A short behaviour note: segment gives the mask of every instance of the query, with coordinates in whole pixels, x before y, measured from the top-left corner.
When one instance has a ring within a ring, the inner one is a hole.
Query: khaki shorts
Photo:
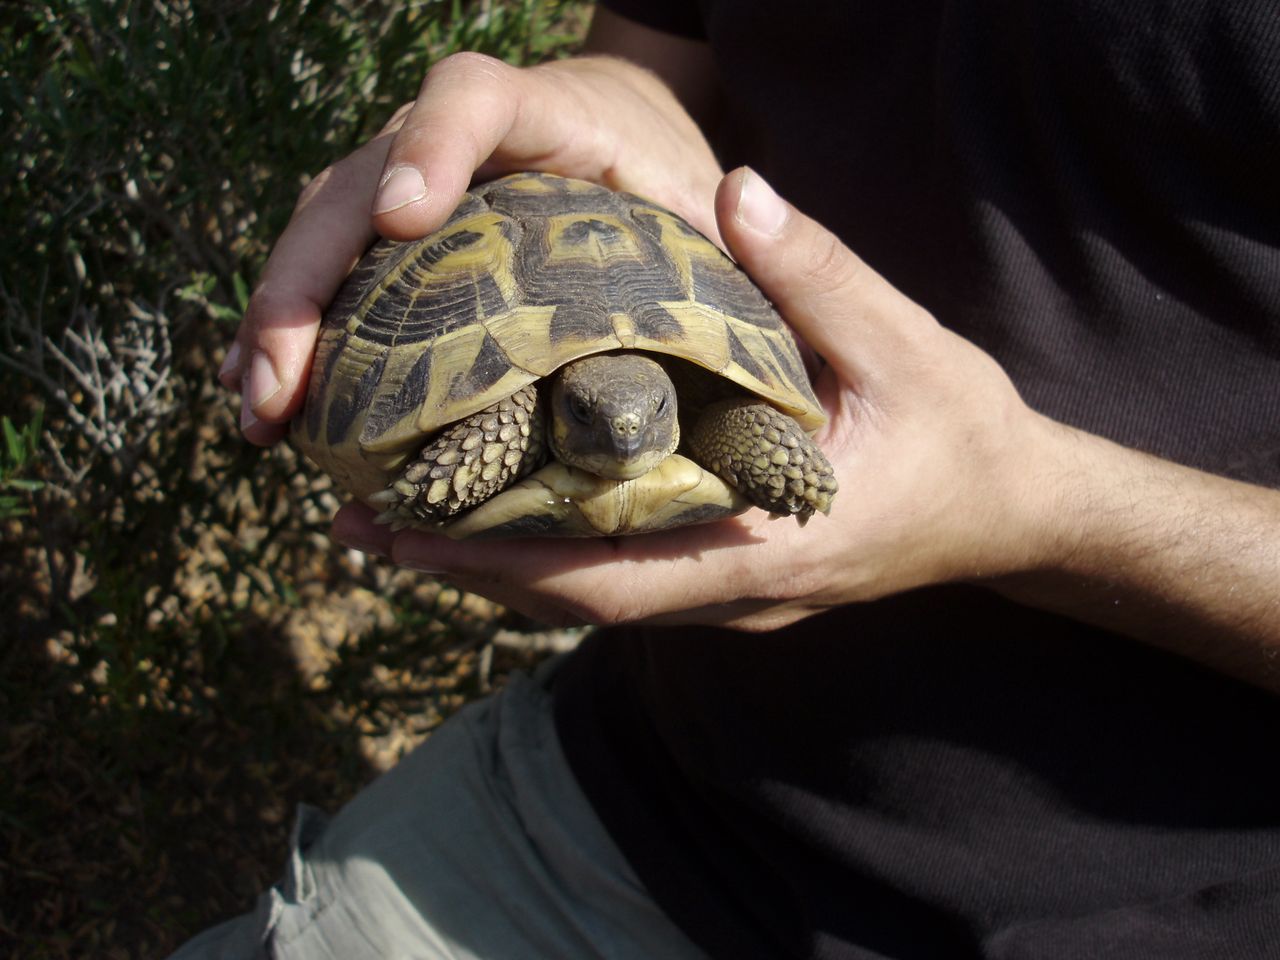
[[[330,820],[312,807],[300,807],[285,877],[259,898],[256,910],[207,931],[181,947],[172,960],[291,958],[422,960],[438,958],[557,958],[598,957],[677,960],[704,956],[657,908],[603,829],[572,776],[555,735],[547,689],[559,661],[552,660],[532,679],[518,675],[499,694],[464,709],[391,771],[374,782]]]

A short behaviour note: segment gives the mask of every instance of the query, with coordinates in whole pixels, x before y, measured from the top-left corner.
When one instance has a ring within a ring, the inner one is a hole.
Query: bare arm
[[[553,622],[715,622],[753,630],[777,628],[814,612],[930,584],[965,580],[987,584],[1016,599],[1145,640],[1280,693],[1280,675],[1271,662],[1280,645],[1280,493],[1161,461],[1045,418],[1026,407],[996,361],[944,327],[885,282],[821,226],[775,198],[758,177],[739,170],[722,182],[717,207],[720,229],[731,250],[795,327],[829,362],[816,384],[832,421],[819,439],[837,467],[842,493],[828,521],[819,517],[804,529],[753,514],[708,528],[581,545],[531,541],[495,548],[414,533],[377,539],[357,507],[339,519],[338,533],[410,566],[438,573]]]
[[[1247,680],[1280,689],[1280,492],[1224,479],[1131,451],[1081,432],[1049,424],[1055,465],[1042,468],[1051,477],[1042,511],[1045,566],[985,581],[1011,599],[1051,610],[1165,647]],[[649,30],[601,9],[587,46],[631,60],[659,74],[704,128],[718,115],[716,66],[707,46]]]
[[[601,10],[591,34],[591,49],[606,54],[520,71],[476,55],[453,57],[434,67],[420,92],[379,138],[316,178],[273,254],[240,332],[223,381],[245,387],[246,434],[256,442],[273,442],[299,406],[320,310],[375,230],[391,236],[421,236],[443,221],[472,177],[528,167],[581,176],[650,195],[722,238],[801,335],[829,360],[816,386],[832,420],[819,439],[836,466],[843,492],[830,519],[818,518],[806,528],[766,521],[757,511],[718,525],[627,539],[572,542],[455,543],[423,533],[391,534],[358,505],[343,508],[334,531],[345,542],[436,573],[551,622],[683,621],[768,630],[830,607],[946,581],[980,581],[1013,598],[1144,639],[1280,692],[1273,656],[1280,644],[1280,494],[1156,460],[1045,419],[1027,408],[998,364],[894,290],[818,224],[782,203],[758,177],[736,172],[714,188],[722,172],[681,101],[702,117],[715,117],[715,66],[703,45],[658,33]],[[405,168],[422,176],[422,192],[388,196],[392,176]]]
[[[521,70],[481,55],[462,53],[437,63],[426,75],[417,99],[401,108],[378,137],[319,173],[301,194],[291,221],[272,251],[220,376],[224,385],[242,390],[242,430],[251,442],[270,445],[285,436],[287,422],[301,405],[321,312],[351,267],[377,234],[399,239],[422,237],[443,223],[473,179],[484,180],[515,170],[538,169],[591,180],[658,199],[712,236],[717,228],[710,204],[722,172],[699,129],[660,76],[623,58],[625,54],[661,69],[689,101],[709,110],[715,101],[709,55],[703,45],[650,30],[602,11],[591,34],[594,51],[619,55],[581,57]]]
[[[1142,639],[1278,692],[1280,685],[1280,492],[1214,476],[1129,450],[1087,434],[1050,423],[1043,476],[1045,566],[994,580],[991,585],[1006,596]]]

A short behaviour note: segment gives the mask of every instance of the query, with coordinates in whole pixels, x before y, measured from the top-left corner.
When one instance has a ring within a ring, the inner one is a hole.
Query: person
[[[730,251],[822,361],[815,385],[830,420],[820,435],[842,489],[833,511],[802,528],[752,512],[731,521],[634,538],[480,544],[375,526],[368,508],[346,505],[333,523],[337,540],[489,596],[550,624],[612,624],[564,659],[457,718],[329,822],[304,809],[288,874],[250,916],[198,937],[181,956],[427,956],[1188,958],[1273,956],[1280,939],[1280,783],[1273,758],[1280,686],[1280,251],[1280,23],[1267,0],[1033,4],[825,5],[608,0],[596,12],[585,56],[521,70],[469,53],[442,60],[381,135],[315,178],[272,253],[222,375],[244,394],[243,434],[257,444],[278,442],[300,406],[320,311],[374,235],[412,239],[440,226],[471,182],[526,168],[580,177],[648,196],[681,214]]]

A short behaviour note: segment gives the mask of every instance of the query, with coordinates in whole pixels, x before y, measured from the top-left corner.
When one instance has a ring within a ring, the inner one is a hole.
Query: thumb
[[[876,273],[827,229],[780,198],[760,175],[743,166],[725,176],[716,193],[716,214],[720,231],[732,255],[760,287],[799,336],[844,375],[864,381],[894,367],[905,356],[918,353],[923,340],[930,339],[941,329],[932,317]]]

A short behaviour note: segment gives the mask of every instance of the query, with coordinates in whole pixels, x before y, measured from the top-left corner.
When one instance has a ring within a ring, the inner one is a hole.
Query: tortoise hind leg
[[[521,479],[543,462],[545,455],[545,432],[535,384],[531,384],[509,397],[455,423],[436,435],[404,468],[399,477],[384,490],[369,499],[385,509],[376,520],[397,529],[407,526],[430,528],[480,504]]]
[[[742,493],[749,501],[775,515],[794,515],[802,525],[816,512],[828,513],[838,486],[833,469],[823,453],[793,418],[765,403],[744,399],[733,399],[712,403],[699,415],[687,441],[695,460]]]

